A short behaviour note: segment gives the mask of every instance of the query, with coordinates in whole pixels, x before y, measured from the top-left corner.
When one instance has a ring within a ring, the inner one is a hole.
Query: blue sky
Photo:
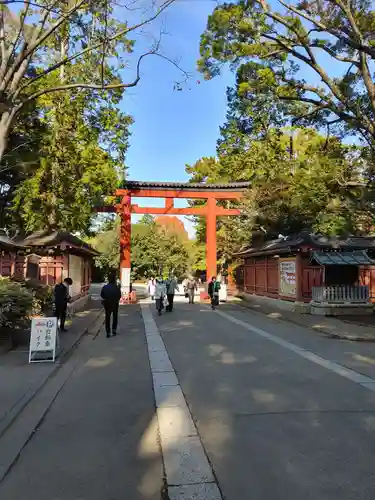
[[[234,76],[227,67],[220,76],[206,82],[196,70],[196,62],[199,56],[199,45],[200,37],[206,26],[208,16],[214,9],[216,2],[209,0],[177,0],[158,21],[148,28],[148,36],[143,35],[137,39],[136,54],[148,49],[153,35],[158,37],[162,25],[165,33],[163,37],[161,52],[172,59],[178,59],[181,66],[190,73],[191,77],[180,93],[173,89],[175,80],[181,80],[182,75],[169,63],[157,57],[150,57],[142,67],[141,81],[135,89],[131,89],[122,100],[122,110],[132,115],[135,121],[132,130],[131,145],[127,155],[128,179],[142,180],[186,181],[185,164],[192,164],[203,156],[215,155],[216,142],[219,136],[219,127],[224,123],[227,105],[226,100],[226,87],[234,83]],[[340,75],[345,69],[326,54],[317,53],[316,55],[323,66],[328,68],[331,75]],[[312,83],[321,84],[319,76],[306,66],[301,65],[301,75]],[[133,200],[141,205],[162,206],[162,200]],[[183,217],[186,228],[190,235],[194,234],[192,224]],[[178,201],[175,206],[183,206],[183,201]],[[132,80],[131,73],[123,77]]]
[[[181,92],[173,90],[174,82],[182,78],[180,73],[169,63],[157,57],[150,57],[142,67],[141,81],[135,89],[130,90],[122,103],[122,110],[132,115],[135,121],[132,130],[131,145],[127,155],[128,178],[135,180],[152,180],[183,181],[188,179],[185,170],[185,163],[191,164],[203,156],[215,155],[216,142],[219,136],[219,127],[225,121],[226,105],[226,88],[234,79],[228,70],[221,76],[209,81],[204,81],[202,77],[196,70],[196,62],[199,55],[199,39],[206,26],[207,18],[216,3],[209,0],[179,0],[162,18],[164,29],[168,33],[162,37],[162,53],[173,59],[178,58],[180,66],[191,73],[191,77]],[[141,205],[160,206],[160,200],[134,200]],[[183,219],[189,234],[193,233],[191,224]],[[155,24],[152,29],[155,34],[159,32],[160,24]],[[143,38],[139,43],[138,49],[147,41]],[[182,206],[182,202],[177,202],[176,206]]]

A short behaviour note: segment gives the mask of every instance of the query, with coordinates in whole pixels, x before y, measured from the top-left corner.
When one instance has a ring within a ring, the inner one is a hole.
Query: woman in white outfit
[[[148,293],[150,299],[151,297],[151,300],[154,300],[155,292],[155,281],[153,277],[149,280],[148,285]]]
[[[166,287],[162,280],[160,279],[156,279],[155,290],[155,294],[156,308],[158,312],[158,315],[161,316],[161,312],[164,307],[164,299],[166,295]]]

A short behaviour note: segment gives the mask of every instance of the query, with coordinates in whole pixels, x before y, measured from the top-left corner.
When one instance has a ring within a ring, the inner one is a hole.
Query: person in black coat
[[[65,324],[67,309],[68,302],[70,301],[69,288],[73,283],[72,279],[68,277],[61,283],[56,285],[54,291],[54,297],[55,315],[59,322],[59,326],[61,331],[66,331]]]
[[[121,291],[119,287],[116,282],[116,276],[112,274],[109,278],[109,283],[102,287],[101,293],[102,303],[104,307],[105,311],[105,321],[106,335],[109,339],[111,332],[111,315],[112,317],[112,335],[116,336],[117,332],[118,318],[119,303],[121,298]]]

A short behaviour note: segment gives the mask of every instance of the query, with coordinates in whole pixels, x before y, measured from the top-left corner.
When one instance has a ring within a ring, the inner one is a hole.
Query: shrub
[[[32,313],[33,305],[33,294],[19,283],[13,281],[8,278],[0,278],[0,328],[15,327],[24,327],[29,318]]]
[[[48,309],[52,307],[53,301],[53,287],[51,286],[42,284],[38,281],[30,279],[22,283],[27,290],[32,293],[33,297],[33,315],[41,314],[45,313]]]

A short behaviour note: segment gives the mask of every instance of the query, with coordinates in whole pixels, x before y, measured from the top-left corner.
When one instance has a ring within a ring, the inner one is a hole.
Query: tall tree
[[[100,202],[103,195],[113,193],[124,171],[123,157],[128,146],[129,130],[132,118],[118,111],[115,106],[119,98],[117,94],[108,95],[106,101],[98,95],[90,95],[72,90],[63,95],[51,95],[43,101],[44,113],[41,121],[45,126],[46,130],[40,143],[38,166],[34,172],[17,187],[14,203],[15,209],[22,218],[26,231],[44,228],[86,232],[89,228],[91,219],[95,214],[94,209]],[[74,68],[75,73],[86,68],[78,64]]]
[[[220,3],[209,18],[207,28],[201,39],[201,58],[198,65],[208,79],[218,74],[223,63],[231,63],[237,70],[239,87],[242,93],[250,92],[267,100],[281,101],[298,104],[298,111],[293,110],[291,116],[296,124],[301,119],[324,124],[332,129],[337,124],[351,134],[356,134],[375,150],[375,87],[374,70],[375,50],[373,42],[374,34],[375,13],[371,0],[354,0],[350,2],[339,0],[305,1],[300,2],[280,0],[270,3],[265,0],[239,0],[229,3]]]
[[[76,89],[88,92],[94,91],[101,92],[111,89],[129,88],[137,85],[141,77],[141,63],[147,56],[156,55],[168,59],[160,50],[160,42],[153,43],[143,52],[131,58],[126,57],[134,48],[134,38],[142,33],[143,29],[155,21],[175,0],[152,1],[147,9],[142,8],[143,2],[132,1],[121,5],[115,0],[24,0],[21,10],[19,8],[20,0],[1,0],[0,5],[0,162],[5,152],[8,138],[16,118],[24,107],[39,97],[53,93]],[[64,75],[65,69],[80,62],[85,62],[88,57],[95,61],[96,65],[90,65],[86,74],[74,74]],[[58,72],[64,79],[63,83],[51,82],[50,77]],[[108,70],[115,60],[122,72],[115,74]],[[124,70],[133,71],[134,77],[125,82],[121,77],[128,72]]]
[[[189,238],[188,234],[186,230],[183,222],[176,216],[171,216],[165,215],[163,216],[159,216],[155,217],[155,223],[159,226],[164,230],[166,234],[171,235],[175,235],[182,241],[187,241]]]
[[[172,272],[179,276],[184,275],[191,266],[192,258],[190,254],[190,241],[186,241],[175,234],[171,234],[156,223],[152,216],[144,216],[138,223],[132,224],[131,243],[132,255],[131,253],[132,273],[133,278],[141,279],[152,276],[165,276]],[[96,260],[97,265],[106,273],[119,268],[119,220],[114,220],[104,226],[90,242],[101,254]]]
[[[116,107],[122,97],[123,89],[108,90],[101,92],[94,90],[89,94],[77,88],[70,88],[62,92],[49,93],[39,97],[36,101],[39,110],[40,120],[46,128],[38,149],[39,161],[36,168],[28,178],[18,186],[14,201],[16,212],[22,217],[26,231],[44,228],[55,229],[87,231],[89,227],[94,205],[100,198],[102,194],[113,192],[124,168],[124,157],[128,144],[130,117],[119,111]],[[59,69],[44,76],[43,85],[47,81],[50,88],[64,85],[69,81],[78,81],[85,78],[88,74],[95,74],[97,59],[93,53],[88,52],[74,64],[61,65]],[[61,25],[49,39],[50,53],[44,57],[51,63],[65,58],[74,37],[74,23],[72,18]],[[118,78],[117,72],[107,65],[104,69],[107,81],[112,81]],[[97,14],[105,15],[105,5],[97,7]],[[108,49],[108,55],[113,54],[113,49]]]
[[[12,235],[22,227],[22,219],[17,210],[11,210],[11,208],[16,191],[22,182],[34,175],[38,167],[40,159],[41,143],[43,137],[47,132],[44,124],[41,120],[37,109],[34,102],[24,109],[22,113],[16,119],[12,132],[9,137],[8,146],[2,162],[0,166],[0,227],[8,229]]]
[[[219,263],[223,264],[244,245],[250,243],[253,232],[260,232],[267,238],[277,237],[280,233],[286,235],[308,230],[331,234],[366,234],[373,229],[373,215],[371,202],[362,197],[360,184],[362,172],[367,169],[361,157],[361,151],[359,147],[343,145],[335,136],[328,139],[311,129],[300,129],[295,132],[293,157],[290,156],[290,135],[288,130],[269,130],[266,139],[252,139],[246,136],[239,139],[244,144],[231,150],[230,142],[225,148],[225,154],[220,154],[217,160],[200,160],[192,167],[188,167],[188,171],[193,178],[205,171],[205,182],[209,183],[223,178],[228,181],[250,181],[251,184],[239,206],[242,212],[241,216],[218,219],[217,232]],[[205,219],[199,219],[197,226],[197,239],[200,244],[205,241]]]

